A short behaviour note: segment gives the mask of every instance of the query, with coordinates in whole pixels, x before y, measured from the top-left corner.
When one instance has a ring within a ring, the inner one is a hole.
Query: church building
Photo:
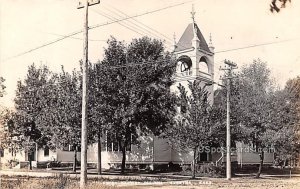
[[[179,83],[184,86],[187,86],[189,81],[199,80],[200,84],[204,86],[204,85],[208,84],[206,88],[210,94],[209,99],[210,103],[213,103],[213,85],[211,85],[214,81],[214,47],[210,36],[209,42],[208,44],[195,21],[195,13],[193,10],[192,15],[192,21],[186,28],[179,40],[175,45],[174,50],[174,55],[176,56],[177,62],[175,78],[175,82],[171,89],[174,93],[178,92],[178,88]],[[176,150],[164,139],[152,136],[141,137],[141,144],[138,146],[132,144],[126,153],[126,165],[147,165],[153,168],[156,165],[168,164],[171,162],[174,164],[191,164],[193,157],[193,153],[183,153]],[[57,150],[54,152],[48,149],[40,149],[35,151],[33,158],[35,162],[52,161],[67,162],[72,163],[73,161],[74,153],[70,147],[62,150]],[[122,153],[117,144],[111,143],[107,137],[103,143],[101,155],[102,163],[102,167],[107,169],[113,166],[121,164],[122,158]],[[250,153],[239,153],[234,155],[233,161],[238,161],[238,163],[259,164],[259,158],[258,154]],[[219,152],[213,153],[203,153],[198,156],[198,162],[211,162],[215,164],[226,159],[223,154]],[[93,144],[88,147],[88,163],[97,164],[97,144]],[[23,166],[21,162],[28,162],[28,155],[24,152],[17,157],[20,162],[19,166]],[[265,163],[273,163],[273,158],[271,153],[265,153]],[[5,151],[2,158],[6,159],[10,157],[9,152]],[[80,152],[78,152],[77,157],[80,162]]]

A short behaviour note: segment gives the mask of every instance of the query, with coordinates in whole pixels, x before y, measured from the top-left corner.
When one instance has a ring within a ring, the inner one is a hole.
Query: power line
[[[46,32],[42,32],[47,34],[63,37],[67,37],[65,35],[54,33]],[[99,42],[99,41],[101,42],[105,42],[108,40],[94,39],[88,39],[88,41]],[[75,37],[68,37],[72,39],[83,40],[83,38]]]
[[[138,32],[135,30],[137,30],[143,33],[143,35],[148,35],[157,37],[158,36],[154,36],[156,35],[152,33],[147,30],[146,30],[143,28],[139,26],[133,22],[129,20],[127,20],[128,24],[127,22],[126,26],[131,28],[135,31],[133,32]],[[117,13],[116,15],[120,18],[123,18]],[[109,10],[108,10],[111,14],[113,12]],[[114,19],[116,19],[115,17]],[[131,24],[133,25],[130,25]]]
[[[274,44],[287,42],[292,41],[294,41],[300,38],[293,38],[295,39],[290,39],[279,41],[271,42],[267,43],[263,43],[259,44],[251,45],[243,47],[236,48],[224,50],[221,50],[214,53],[221,53],[226,52],[239,50],[251,48],[262,46],[270,45]]]
[[[132,20],[136,21],[135,22],[151,30],[164,38],[170,41],[171,43],[172,41],[172,39],[171,39],[167,36],[156,30],[151,27],[146,25],[146,24],[143,23],[134,18]],[[121,10],[114,7],[110,6],[113,9],[117,11],[126,16],[128,16],[127,14],[121,11]],[[143,28],[141,26],[139,27]],[[135,25],[137,25],[136,23]],[[147,31],[149,31],[148,29]]]
[[[174,47],[173,40],[168,37],[160,32],[145,24],[141,22],[134,18],[131,20],[133,20],[137,23],[135,23],[131,21],[127,21],[133,24],[134,26],[138,27],[138,30],[141,31],[142,31],[142,33],[146,33],[144,32],[145,30],[147,35],[153,36],[157,38],[163,38],[166,43],[173,47]],[[114,10],[117,10],[113,12],[117,13],[116,12],[116,11],[119,12],[124,15],[127,16],[128,16],[127,14],[118,9],[111,6]],[[190,57],[193,56],[191,52],[189,53],[185,53],[190,55]],[[111,9],[103,7],[106,9],[111,12],[112,12]],[[174,50],[171,48],[165,47],[171,50],[169,51],[171,52]],[[122,17],[123,16],[118,13],[117,14],[118,16],[122,18]],[[178,45],[182,47],[184,46],[177,44]],[[130,29],[133,30],[135,29]],[[141,25],[143,26],[140,26]],[[150,31],[151,30],[153,31]]]
[[[93,29],[104,26],[116,23],[130,19],[146,15],[161,11],[167,9],[175,7],[189,3],[194,1],[196,0],[193,0],[168,6],[161,8],[157,9],[132,16],[125,17],[125,18],[105,23],[103,23],[91,26],[87,29]],[[65,39],[83,32],[83,30],[79,30],[69,34],[50,42],[44,44],[31,49],[13,56],[7,58],[2,61],[3,62],[4,62],[11,59],[27,54],[31,52],[39,49],[50,45],[56,43]]]
[[[111,22],[105,23],[105,25],[112,24],[117,22],[126,20],[142,16],[150,14],[161,11],[167,9],[182,5],[195,1],[196,0],[193,0],[185,2],[172,5],[157,9],[150,11],[140,14],[135,15],[133,16],[129,16],[122,19]],[[92,29],[103,26],[103,24],[99,24],[89,27],[89,29]]]
[[[110,22],[99,24],[89,27],[89,29],[93,29],[104,26],[120,22],[130,19],[150,14],[178,6],[189,3],[194,1],[196,0],[191,0],[193,1],[189,1],[173,5],[150,11],[132,16],[128,16],[124,18],[115,20]],[[1,61],[3,62],[7,61],[11,59],[16,58],[23,55],[30,53],[41,48],[45,47],[63,40],[67,38],[71,38],[73,36],[83,32],[84,31],[80,30],[69,34],[68,35],[64,35],[56,34],[61,36],[61,38],[55,39],[55,40],[36,47],[29,50],[13,56],[7,58]],[[296,39],[291,39],[274,42],[264,43],[255,45],[251,45],[243,47],[236,48],[217,51],[214,54],[227,52],[240,50],[249,48],[253,48],[261,46],[270,45],[274,44],[287,42],[292,41],[299,39],[300,38],[294,38]]]
[[[92,11],[94,11],[96,13],[109,19],[112,21],[116,21],[117,19],[105,13],[97,11],[92,9]],[[137,31],[131,27],[128,26],[119,22],[117,22],[118,24],[134,32],[143,36],[144,34],[141,33]]]
[[[127,21],[134,25],[134,26],[126,25],[119,23],[119,24],[128,29],[132,31],[141,35],[147,35],[154,36],[154,38],[160,38],[162,37],[158,35],[141,26],[130,21]],[[96,13],[112,20],[117,18],[113,17],[106,13],[93,10]],[[155,31],[157,31],[148,26],[142,23],[143,22],[135,21]],[[171,42],[168,42],[169,39],[165,37],[163,37],[168,44],[171,44]],[[192,53],[187,53],[191,56]],[[127,16],[129,16],[125,14],[126,13],[122,13],[124,14]],[[116,14],[119,16],[120,16],[120,14]],[[160,35],[164,36],[163,34]],[[135,25],[137,27],[134,27]],[[111,12],[110,9],[109,11]],[[137,19],[132,19],[135,20]],[[172,46],[174,46],[173,44]]]
[[[126,25],[121,23],[117,23],[124,27],[138,34],[147,36],[151,36],[155,38],[161,38],[161,36],[159,36],[148,30],[132,22],[129,23],[131,23],[136,26],[136,27],[128,25],[128,24]],[[111,20],[115,20],[118,19],[106,13],[97,11],[95,10],[93,10],[94,12]],[[167,42],[168,44],[172,44],[166,40],[169,40],[167,39],[162,42]],[[192,57],[191,53],[186,53],[191,55],[189,56]]]

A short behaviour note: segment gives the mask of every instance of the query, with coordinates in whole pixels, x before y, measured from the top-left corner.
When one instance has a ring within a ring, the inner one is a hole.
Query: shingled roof
[[[190,23],[185,30],[179,41],[176,45],[175,52],[177,52],[192,48],[192,41],[194,37],[193,24],[194,23]],[[203,36],[200,30],[197,25],[196,23],[195,25],[198,38],[200,41],[200,49],[204,50],[208,52],[212,52],[209,49],[204,37]]]

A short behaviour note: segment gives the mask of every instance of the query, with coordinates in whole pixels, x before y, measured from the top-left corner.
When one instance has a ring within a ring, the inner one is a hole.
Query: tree
[[[112,122],[112,118],[114,114],[114,110],[109,103],[111,95],[111,92],[107,90],[108,83],[107,79],[109,73],[108,66],[102,65],[99,63],[94,65],[90,65],[89,74],[89,104],[88,113],[89,119],[88,124],[90,138],[94,141],[97,141],[98,145],[97,154],[98,159],[97,164],[97,170],[98,174],[101,174],[101,148],[102,142],[101,138],[109,129],[110,125]]]
[[[272,136],[268,135],[272,132],[271,124],[272,126],[272,117],[270,117],[268,113],[272,110],[271,104],[272,102],[271,95],[274,89],[273,84],[270,77],[270,71],[267,67],[266,63],[259,60],[254,60],[252,64],[247,67],[243,67],[239,75],[238,85],[239,89],[239,101],[237,105],[241,113],[240,116],[240,124],[244,127],[247,132],[244,142],[251,143],[256,147],[256,151],[260,157],[260,165],[256,177],[259,177],[261,173],[264,159],[264,148],[269,147],[273,144],[270,143]]]
[[[81,140],[81,101],[82,97],[81,88],[81,76],[79,72],[74,70],[70,73],[66,72],[62,66],[61,72],[52,76],[53,84],[43,88],[52,95],[44,96],[42,101],[43,107],[43,111],[41,111],[41,115],[39,120],[41,125],[46,125],[42,128],[42,132],[49,134],[51,139],[48,143],[48,146],[55,148],[63,149],[67,146],[71,145],[74,152],[74,156],[73,171],[76,172],[77,158],[77,153],[80,148]]]
[[[125,44],[113,38],[108,41],[108,47],[105,51],[105,55],[101,65],[105,71],[105,85],[104,89],[110,96],[106,102],[110,107],[110,111],[114,112],[113,116],[110,121],[110,138],[118,143],[122,154],[122,158],[121,173],[124,173],[126,157],[126,150],[129,145],[137,143],[139,134],[146,135],[152,134],[159,135],[171,121],[175,111],[173,103],[175,98],[171,95],[170,88],[172,82],[171,77],[174,70],[174,64],[169,54],[164,52],[163,42],[145,37],[139,39],[134,39],[127,48]]]
[[[256,177],[259,177],[261,173],[264,159],[264,152],[266,148],[274,148],[278,150],[284,149],[287,145],[292,137],[294,130],[291,120],[290,108],[286,100],[286,94],[275,88],[275,85],[270,76],[270,71],[268,68],[266,63],[258,59],[253,61],[253,63],[248,66],[243,67],[238,76],[235,83],[237,91],[233,96],[233,99],[237,99],[235,103],[232,104],[233,109],[239,110],[232,116],[237,118],[236,119],[240,129],[240,140],[254,146],[256,151],[260,157],[260,165]]]
[[[286,7],[286,3],[289,2],[291,2],[291,0],[278,0],[278,1],[276,0],[272,0],[271,4],[270,5],[270,11],[272,12],[277,11],[275,12],[279,12],[281,8],[285,8]],[[279,8],[277,2],[279,1],[280,3],[279,2],[280,6]]]
[[[243,67],[236,78],[231,81],[231,96],[230,100],[231,108],[231,127],[232,141],[233,146],[237,141],[248,143],[247,144],[255,147],[254,151],[260,155],[260,165],[256,177],[259,177],[261,173],[264,159],[264,150],[262,149],[268,148],[282,155],[291,154],[295,148],[295,143],[297,140],[295,135],[297,126],[295,127],[297,120],[296,111],[291,100],[290,92],[291,88],[296,89],[289,85],[285,90],[281,90],[275,87],[276,86],[271,77],[271,73],[267,66],[267,64],[258,59],[259,60],[254,60],[252,64]],[[226,91],[223,89],[217,91],[214,105],[216,110],[222,115],[220,118],[216,117],[216,121],[225,127],[221,120],[225,120],[224,116],[226,99]],[[226,137],[221,135],[220,139]]]
[[[186,88],[180,84],[178,88],[179,89],[178,104],[180,108],[180,113],[177,117],[174,125],[171,126],[167,132],[167,136],[171,143],[175,145],[176,148],[185,152],[193,151],[193,167],[192,178],[195,178],[196,161],[198,154],[198,149],[211,145],[217,141],[214,140],[217,132],[216,132],[218,127],[216,124],[212,124],[213,111],[208,98],[209,93],[206,91],[205,86],[203,87],[200,86],[199,81],[195,80],[194,82],[190,82],[188,86],[191,93],[190,96]]]
[[[4,93],[4,89],[7,87],[3,84],[5,80],[3,77],[0,77],[0,97],[3,97]]]
[[[74,158],[73,171],[76,172],[77,158],[77,153],[80,149],[81,139],[81,119],[82,77],[80,71],[73,70],[71,73],[66,72],[62,66],[61,73],[55,74],[51,72],[46,66],[42,66],[37,69],[34,64],[29,67],[27,77],[24,81],[24,83],[20,81],[18,83],[17,96],[15,100],[16,112],[14,119],[17,125],[21,146],[28,148],[27,150],[32,153],[36,144],[38,148],[50,148],[51,150],[62,149],[67,146],[71,145],[71,147],[74,152]],[[93,139],[92,132],[90,132],[90,143],[94,141]]]
[[[286,84],[285,89],[284,89],[289,96],[289,104],[291,104],[294,111],[297,115],[299,118],[300,116],[300,76],[297,77],[293,79],[288,80]]]
[[[244,120],[243,119],[242,113],[237,105],[240,101],[240,97],[241,99],[239,80],[237,79],[231,79],[230,82],[230,114],[231,136],[231,146],[234,148],[237,141],[241,141],[243,140],[245,135],[247,135],[247,130],[244,129],[246,128],[241,127],[240,123]],[[212,107],[213,109],[213,123],[218,129],[217,136],[217,140],[220,146],[225,147],[226,141],[226,128],[227,122],[226,124],[227,104],[227,91],[225,87],[221,87],[223,88],[217,89],[214,93],[214,103]]]
[[[51,72],[49,70],[46,66],[42,66],[38,68],[33,64],[28,68],[27,76],[24,81],[18,81],[17,85],[16,96],[14,100],[15,104],[15,109],[16,111],[14,117],[13,116],[16,131],[14,131],[18,133],[18,141],[20,145],[27,151],[29,155],[30,169],[32,168],[31,163],[34,149],[37,147],[41,147],[47,144],[50,139],[49,135],[46,135],[40,131],[45,126],[40,123],[41,118],[41,114],[44,108],[43,104],[43,100],[45,95],[50,95],[44,89],[45,86],[49,85]]]
[[[277,140],[282,142],[278,146],[281,148],[279,152],[283,159],[297,159],[298,157],[300,146],[300,109],[300,77],[288,80],[285,87],[277,96],[279,97],[277,101],[280,106],[276,109],[284,113],[284,119],[281,119],[283,125],[290,130],[283,132],[284,136],[290,134],[287,138],[289,140]]]
[[[11,110],[5,107],[0,107],[0,124],[2,128],[2,132],[0,134],[0,138],[1,142],[0,143],[0,147],[1,153],[3,153],[2,149],[8,149],[13,155],[17,154],[15,153],[20,150],[18,144],[15,139],[16,136],[18,136],[18,133],[15,132],[15,125],[13,120],[14,112]]]

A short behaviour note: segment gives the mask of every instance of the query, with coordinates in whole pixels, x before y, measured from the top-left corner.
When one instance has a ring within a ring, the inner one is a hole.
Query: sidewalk
[[[187,186],[196,185],[211,185],[212,183],[211,178],[205,178],[199,177],[195,179],[190,179],[190,176],[186,176],[167,174],[130,174],[126,175],[112,174],[106,172],[102,175],[98,175],[92,172],[91,174],[89,171],[88,178],[103,180],[100,182],[105,185],[116,186],[152,186],[175,185],[183,185]],[[13,178],[4,178],[9,180],[14,179],[13,176],[42,178],[49,177],[58,177],[62,174],[70,178],[80,178],[80,172],[75,173],[66,171],[47,171],[43,172],[33,171],[28,171],[4,170],[0,170],[0,178],[5,175]]]
[[[300,177],[300,174],[293,174],[293,172],[290,176],[290,174],[276,174],[272,175],[268,174],[263,174],[262,172],[261,177],[264,178],[269,178],[284,177],[291,177],[289,176],[294,177]],[[253,177],[257,174],[235,174],[236,176],[241,177]]]
[[[88,172],[88,178],[97,178],[107,180],[121,180],[148,181],[156,181],[154,180],[164,181],[169,180],[167,181],[178,180],[190,180],[190,176],[177,175],[173,175],[170,173],[158,173],[154,174],[138,173],[130,173],[123,175],[117,174],[119,173],[104,172],[100,175],[97,174],[96,171],[90,170]],[[33,171],[21,170],[0,170],[0,175],[11,176],[37,177],[57,177],[62,174],[68,176],[72,178],[79,178],[80,176],[80,170],[79,170],[75,173],[71,171],[63,171],[49,170],[39,171],[31,170]]]
[[[143,173],[129,173],[124,175],[120,175],[117,173],[105,172],[101,175],[97,175],[96,171],[89,170],[88,174],[88,178],[95,178],[114,181],[126,180],[127,181],[163,181],[161,182],[170,181],[191,181],[190,176],[176,175],[169,173],[158,173],[154,174],[147,173],[149,174]],[[57,177],[62,174],[67,176],[71,178],[80,178],[80,169],[75,173],[71,171],[44,170],[38,171],[32,170],[34,171],[20,170],[0,170],[0,176],[4,175],[10,177],[14,176],[29,177]],[[290,177],[289,173],[284,175],[279,175],[261,174],[261,178],[271,178],[282,177],[286,178]],[[240,177],[252,177],[256,174],[236,174],[237,178]],[[210,179],[214,179],[207,177],[197,177],[197,179],[205,180]],[[300,174],[291,174],[291,178],[292,177],[300,177]]]

